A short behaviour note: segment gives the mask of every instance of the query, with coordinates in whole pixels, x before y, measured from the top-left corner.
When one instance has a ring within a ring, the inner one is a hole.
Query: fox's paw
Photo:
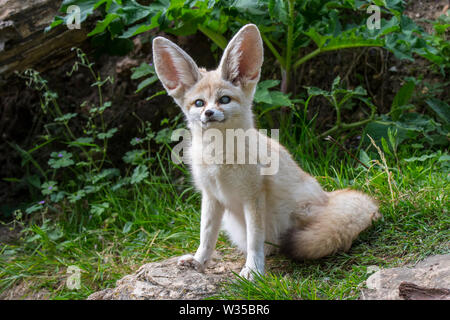
[[[242,270],[241,270],[239,275],[244,278],[250,281],[253,281],[255,278],[255,273],[256,271],[247,266],[244,266]]]
[[[185,267],[189,268],[194,269],[199,272],[204,272],[204,265],[199,262],[196,260],[195,259],[193,255],[188,254],[180,257],[177,264],[178,266],[183,268]]]

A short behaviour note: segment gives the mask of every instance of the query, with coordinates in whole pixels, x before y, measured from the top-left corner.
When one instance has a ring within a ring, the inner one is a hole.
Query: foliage
[[[373,1],[355,0],[337,0],[333,1],[319,0],[304,1],[284,0],[231,1],[224,0],[182,1],[157,0],[146,6],[138,3],[134,0],[64,0],[60,11],[65,13],[70,5],[78,5],[82,11],[81,22],[96,10],[102,12],[103,19],[97,22],[96,26],[89,34],[95,42],[102,41],[103,45],[111,46],[116,50],[123,47],[132,48],[131,37],[156,28],[175,35],[189,35],[200,31],[213,41],[216,46],[224,49],[227,43],[225,35],[229,30],[235,31],[245,23],[255,23],[259,28],[265,43],[280,65],[282,78],[282,92],[288,92],[293,71],[312,58],[323,52],[359,47],[378,46],[388,49],[401,59],[413,60],[413,54],[417,54],[433,62],[443,70],[448,66],[448,43],[442,37],[448,27],[448,21],[436,22],[434,35],[428,34],[403,13],[404,8],[402,0]],[[380,28],[368,28],[367,23],[368,16],[367,8],[371,3],[379,6],[385,18],[380,19]],[[64,17],[56,17],[50,28],[57,26],[71,19],[71,15]],[[312,51],[303,49],[310,46],[312,42],[317,47]]]
[[[45,127],[47,132],[32,150],[24,150],[17,145],[11,144],[23,157],[22,166],[26,166],[27,174],[24,179],[31,189],[40,191],[41,196],[35,194],[36,200],[25,212],[29,214],[47,207],[53,207],[58,204],[78,207],[84,203],[88,205],[88,211],[97,219],[101,220],[109,211],[105,204],[87,201],[93,194],[109,189],[116,191],[143,183],[149,176],[148,168],[156,160],[151,155],[150,141],[154,141],[165,146],[170,142],[170,131],[178,125],[178,117],[169,122],[166,118],[166,128],[161,132],[156,133],[151,130],[150,123],[141,123],[142,137],[133,138],[130,143],[133,149],[125,154],[123,161],[130,166],[123,177],[119,170],[112,167],[112,163],[108,158],[110,141],[118,131],[118,128],[108,128],[104,120],[104,112],[112,106],[112,102],[103,100],[102,89],[107,83],[114,81],[109,78],[103,79],[94,72],[93,65],[80,49],[76,49],[78,60],[69,74],[70,75],[81,67],[88,69],[93,79],[92,86],[97,88],[98,96],[98,104],[93,106],[84,101],[80,106],[83,114],[69,113],[63,114],[58,103],[58,95],[49,88],[45,79],[37,72],[33,70],[28,70],[19,75],[24,78],[29,86],[39,91],[42,97],[41,102],[42,112],[48,117]],[[41,165],[34,158],[34,154],[44,148],[54,149],[66,145],[66,149],[51,152],[46,167]],[[133,77],[138,78],[154,72],[153,66],[142,65],[135,70]],[[71,124],[74,118],[78,119],[82,123],[79,135]],[[160,152],[161,157],[168,153],[168,149],[161,147]],[[147,84],[140,84],[141,88],[149,84],[147,80]],[[29,166],[35,167],[33,171]]]
[[[414,60],[414,55],[419,55],[429,60],[444,73],[449,66],[449,46],[446,37],[446,31],[450,25],[448,16],[443,15],[433,23],[433,34],[428,34],[412,20],[403,14],[404,4],[402,0],[373,1],[357,0],[338,0],[334,1],[316,0],[307,1],[279,0],[233,1],[220,0],[178,1],[158,0],[146,5],[142,5],[133,0],[64,0],[61,7],[61,12],[65,12],[70,5],[79,5],[82,13],[80,20],[84,21],[97,10],[102,14],[103,19],[98,21],[95,28],[89,33],[94,42],[100,42],[104,46],[121,47],[121,43],[128,42],[127,47],[132,48],[130,38],[150,30],[157,29],[175,35],[189,35],[200,31],[213,41],[212,51],[217,47],[224,49],[227,43],[227,36],[246,23],[254,23],[259,27],[263,40],[280,67],[281,80],[268,80],[260,83],[255,98],[261,116],[269,117],[270,111],[283,107],[292,107],[299,99],[290,96],[291,88],[291,79],[296,69],[320,53],[358,47],[382,47],[392,52],[399,59]],[[366,124],[375,118],[375,105],[361,93],[365,90],[360,87],[355,91],[348,91],[342,103],[357,97],[363,106],[368,106],[371,110],[366,118],[351,124],[341,123],[341,107],[336,101],[336,95],[344,92],[334,91],[336,83],[334,83],[331,96],[314,88],[307,88],[309,96],[321,95],[327,98],[336,111],[336,123],[332,128],[324,132],[321,137],[342,129],[349,129]],[[408,81],[395,97],[390,113],[380,118],[378,122],[371,123],[367,128],[378,141],[381,136],[375,132],[384,125],[383,135],[387,135],[386,121],[398,122],[399,118],[405,111],[414,109],[404,101],[409,100],[416,86],[412,81]],[[429,126],[427,132],[436,131],[441,145],[448,132],[448,119],[443,119],[447,103],[430,98],[425,103],[432,109],[444,123]],[[152,65],[143,64],[134,70],[132,79],[143,78],[136,92],[158,81]],[[367,22],[370,17],[368,9],[369,5],[375,5],[380,8],[382,15],[379,28],[369,28]],[[68,21],[71,17],[56,17],[50,28]],[[409,127],[418,121],[427,122],[419,115],[415,121],[409,116],[401,122],[407,122]],[[162,94],[162,90],[148,99]],[[280,85],[281,92],[273,88]],[[423,129],[423,125],[418,125],[417,129]],[[269,122],[274,123],[273,118]]]
[[[450,106],[445,102],[435,98],[430,94],[425,95],[420,93],[415,97],[414,96],[417,86],[421,81],[414,78],[409,78],[399,90],[393,100],[390,112],[380,116],[374,121],[368,124],[364,131],[364,137],[368,134],[373,137],[378,145],[384,139],[388,139],[389,130],[396,132],[398,143],[410,142],[412,147],[420,150],[445,148],[449,146],[450,132]],[[429,112],[425,114],[417,111],[417,104],[421,104],[428,108]],[[411,103],[413,96],[418,103],[415,104]]]
[[[366,90],[360,86],[352,90],[350,89],[345,89],[340,87],[340,77],[338,76],[333,82],[332,87],[330,92],[314,87],[307,88],[309,97],[305,104],[305,109],[307,109],[309,101],[312,97],[321,95],[325,97],[334,108],[336,113],[336,123],[332,128],[324,132],[318,136],[319,138],[326,137],[330,134],[342,129],[349,129],[361,126],[374,120],[375,117],[376,107],[367,96]],[[342,123],[341,114],[342,109],[351,109],[353,105],[351,103],[353,99],[357,99],[364,103],[370,110],[370,116],[363,120],[351,123]]]

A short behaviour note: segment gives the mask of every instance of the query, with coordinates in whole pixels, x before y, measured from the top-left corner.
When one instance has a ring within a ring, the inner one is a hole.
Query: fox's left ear
[[[263,44],[259,30],[254,24],[247,24],[235,35],[226,48],[222,57],[219,69],[222,73],[222,78],[235,84],[240,84],[244,87],[250,86],[252,89],[259,80],[261,67],[263,62]]]

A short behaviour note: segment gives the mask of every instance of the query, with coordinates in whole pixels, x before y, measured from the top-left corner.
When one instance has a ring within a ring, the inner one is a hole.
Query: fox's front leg
[[[214,198],[210,196],[207,192],[202,193],[201,215],[200,238],[200,244],[196,252],[195,256],[189,255],[185,255],[179,258],[178,265],[182,266],[186,266],[194,268],[199,272],[203,272],[205,267],[211,256],[215,248],[224,211],[223,206]]]
[[[247,244],[247,254],[245,266],[240,272],[240,276],[253,281],[254,273],[264,274],[265,262],[264,246],[265,236],[265,199],[264,195],[260,195],[258,199],[249,201],[244,204],[244,211],[246,224]]]

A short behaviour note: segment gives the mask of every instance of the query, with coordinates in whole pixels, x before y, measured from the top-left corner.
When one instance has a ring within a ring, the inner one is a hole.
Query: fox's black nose
[[[210,110],[206,110],[205,113],[206,118],[207,117],[211,117],[214,113],[214,111]]]

